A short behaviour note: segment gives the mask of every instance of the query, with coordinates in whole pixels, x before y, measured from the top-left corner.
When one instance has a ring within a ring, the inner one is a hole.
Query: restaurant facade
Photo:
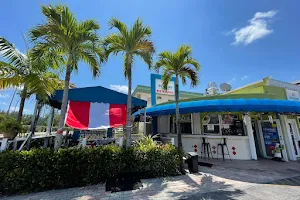
[[[195,98],[181,100],[179,106],[181,115],[180,120],[183,147],[186,152],[197,152],[202,157],[248,160],[261,158],[274,158],[274,149],[280,148],[282,160],[287,161],[300,159],[300,137],[299,133],[300,115],[300,88],[298,85],[280,81],[269,78],[265,79],[225,93],[213,96],[206,96]],[[160,133],[161,137],[172,138],[177,146],[177,137],[175,125],[175,106],[174,102],[167,102],[162,104],[154,105],[146,110],[146,115],[152,116],[152,134]]]

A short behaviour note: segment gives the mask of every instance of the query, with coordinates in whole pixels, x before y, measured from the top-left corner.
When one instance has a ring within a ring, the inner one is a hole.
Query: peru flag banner
[[[101,103],[83,102],[79,102],[69,101],[68,109],[66,117],[66,124],[67,126],[82,130],[86,130],[104,128],[113,127],[111,128],[122,126],[126,124],[126,104],[115,104]]]

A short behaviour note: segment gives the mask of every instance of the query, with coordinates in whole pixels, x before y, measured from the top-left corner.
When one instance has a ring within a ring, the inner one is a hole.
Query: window
[[[226,114],[222,115],[221,116],[221,120],[222,122],[221,127],[222,135],[233,135],[244,136],[245,134],[243,126],[243,121],[239,120],[238,115]]]
[[[216,114],[207,114],[209,115],[205,115],[202,120],[203,128],[204,135],[205,134],[220,134],[220,133],[219,116]]]
[[[182,134],[192,134],[191,119],[191,114],[187,114],[183,115],[180,115],[180,120],[179,118],[180,126],[180,130]],[[172,115],[171,118],[170,128],[171,132],[176,134],[176,120],[175,115]]]
[[[202,120],[203,134],[216,134],[229,135],[244,136],[245,134],[243,121],[239,119],[239,115],[229,114],[218,115],[216,114],[208,114],[203,117]]]

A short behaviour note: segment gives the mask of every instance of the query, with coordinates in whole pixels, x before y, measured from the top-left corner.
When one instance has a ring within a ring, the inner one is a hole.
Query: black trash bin
[[[187,155],[188,153],[187,160],[188,168],[191,174],[192,173],[198,173],[198,154],[194,152],[188,152]]]

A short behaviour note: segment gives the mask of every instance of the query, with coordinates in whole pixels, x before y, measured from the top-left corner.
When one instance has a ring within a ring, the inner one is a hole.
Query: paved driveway
[[[114,193],[105,192],[105,188],[103,184],[92,186],[42,192],[8,197],[3,199],[13,200],[40,199],[48,200],[53,199],[75,199],[77,200],[90,199],[157,199],[161,200],[168,199],[259,199],[270,199],[274,200],[279,199],[300,199],[300,162],[279,163],[274,161],[264,160],[258,161],[228,161],[224,162],[218,161],[208,161],[214,164],[212,168],[200,167],[200,172],[196,174],[190,174],[182,176],[142,180],[143,185],[143,189],[138,190]]]

